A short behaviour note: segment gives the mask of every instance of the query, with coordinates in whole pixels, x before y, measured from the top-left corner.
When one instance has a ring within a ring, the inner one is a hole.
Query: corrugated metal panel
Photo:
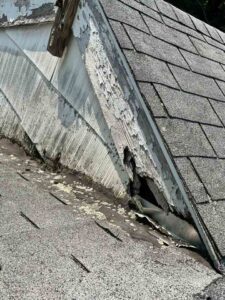
[[[102,109],[92,87],[83,61],[82,56],[79,49],[78,44],[74,37],[71,37],[71,41],[69,45],[68,49],[64,57],[60,60],[53,77],[52,82],[53,86],[67,99],[72,106],[74,108],[78,111],[93,128],[106,143],[109,143],[110,139],[111,139],[107,124],[102,113]]]
[[[31,62],[29,55],[25,55],[22,50],[22,41],[19,48],[13,39],[14,35],[7,36],[8,32],[0,31],[0,56],[1,60],[0,71],[0,87],[4,92],[15,110],[20,117],[22,126],[33,143],[35,143],[38,150],[44,157],[44,152],[50,158],[54,159],[61,152],[61,163],[66,166],[84,173],[105,186],[114,190],[117,195],[125,194],[125,187],[124,183],[127,179],[124,171],[117,161],[117,155],[111,148],[109,136],[107,136],[108,142],[107,144],[96,130],[97,126],[100,133],[105,132],[105,128],[101,120],[99,121],[98,103],[87,99],[87,106],[85,103],[85,97],[81,97],[82,93],[80,89],[74,90],[74,107],[80,108],[78,113],[62,95],[56,91],[41,73],[37,62]],[[76,64],[76,59],[71,63],[77,66],[73,68],[80,74],[80,61]],[[88,87],[87,77],[82,76],[81,86]],[[34,46],[31,38],[31,44],[27,43],[26,49]],[[47,32],[43,26],[42,29]],[[76,73],[74,77],[78,77]],[[89,93],[84,96],[89,96]]]
[[[25,133],[20,123],[20,120],[9,104],[7,100],[1,91],[0,92],[0,136],[9,137],[7,138],[12,138],[21,142],[24,140]]]
[[[56,66],[58,59],[46,51],[46,45],[47,45],[51,29],[51,24],[41,24],[38,26],[30,27],[11,28],[6,31],[8,35],[21,51],[31,60],[44,75],[49,81],[52,76]]]

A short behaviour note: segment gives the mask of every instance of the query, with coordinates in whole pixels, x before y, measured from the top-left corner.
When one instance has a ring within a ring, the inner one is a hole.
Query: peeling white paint
[[[103,114],[113,137],[113,139],[121,159],[123,161],[124,150],[127,145],[134,155],[139,173],[141,175],[159,179],[154,163],[154,162],[151,158],[151,154],[148,149],[146,142],[137,120],[137,110],[133,112],[127,100],[132,96],[132,92],[128,86],[121,87],[114,69],[114,67],[109,60],[104,43],[99,34],[98,24],[87,2],[81,0],[81,7],[77,14],[77,15],[73,28],[74,34],[80,41],[80,47],[85,48],[84,53],[84,57],[85,65],[87,70],[96,94],[99,100]],[[83,41],[87,41],[86,46],[82,45]]]
[[[0,0],[0,26],[8,26],[24,24],[30,24],[34,22],[42,22],[51,21],[54,19],[55,11],[53,7],[55,3],[55,0]]]
[[[82,0],[73,27],[74,36],[78,39],[79,46],[82,52],[86,68],[98,99],[105,119],[111,131],[112,137],[121,160],[123,160],[125,146],[128,147],[134,156],[137,167],[137,171],[140,176],[152,178],[157,185],[159,189],[165,196],[170,206],[177,208],[180,213],[187,214],[187,209],[186,204],[180,198],[176,204],[177,196],[177,188],[169,168],[164,166],[161,157],[165,160],[164,156],[159,157],[158,152],[155,147],[157,140],[146,117],[146,112],[143,108],[144,102],[139,102],[139,96],[136,91],[129,73],[126,73],[126,68],[117,47],[117,44],[109,28],[102,15],[98,1],[86,1]]]

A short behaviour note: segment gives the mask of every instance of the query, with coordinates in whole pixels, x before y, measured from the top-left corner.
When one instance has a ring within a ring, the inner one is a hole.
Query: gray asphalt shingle
[[[169,86],[177,88],[178,86],[169,69],[166,63],[162,61],[153,58],[144,54],[138,53],[133,51],[125,50],[124,53],[132,69],[135,76],[136,80],[140,81],[149,82],[162,83]]]
[[[221,122],[213,110],[207,98],[200,97],[195,95],[191,95],[187,93],[169,88],[161,85],[155,84],[156,89],[158,92],[170,116],[173,117],[184,119],[197,122],[215,125],[222,126]]]
[[[185,34],[169,27],[164,24],[161,23],[156,21],[149,17],[145,16],[143,16],[144,19],[150,31],[155,37],[165,41],[166,42],[187,50],[191,52],[196,53],[197,52],[195,48],[191,42],[188,36]]]
[[[205,25],[211,37],[221,43],[223,42],[216,28],[211,26],[212,25],[210,25],[206,23],[205,24]]]
[[[217,79],[217,83],[222,91],[225,96],[225,82],[218,80]]]
[[[195,30],[192,29],[177,22],[167,17],[163,17],[163,20],[165,24],[172,28],[182,32],[186,34],[197,38],[204,41],[204,37],[199,33]]]
[[[218,100],[225,101],[225,96],[224,96],[214,80],[206,76],[200,75],[183,69],[175,66],[169,66],[172,71],[182,90],[187,92],[196,94],[200,96],[203,96],[212,98]]]
[[[157,6],[160,12],[165,15],[175,20],[177,20],[177,17],[173,9],[173,6],[166,2],[162,0],[155,0]]]
[[[139,12],[139,11],[136,10],[130,7],[119,1],[113,0],[99,0],[102,5],[107,15],[110,19],[114,19],[128,24],[134,26],[134,27],[144,31],[149,32],[147,27],[144,22]]]
[[[187,62],[193,71],[197,73],[211,77],[217,78],[218,79],[225,80],[225,72],[221,65],[217,62],[211,60],[191,53],[187,51],[181,50],[181,51]]]
[[[196,29],[191,19],[190,15],[183,11],[175,7],[173,7],[175,13],[178,19],[178,21],[184,25],[193,29],[196,30]]]
[[[208,126],[204,125],[202,126],[210,142],[217,154],[219,158],[225,158],[225,146],[224,148],[225,142],[225,130],[224,128],[220,128],[213,126]]]
[[[134,0],[119,0],[122,2],[130,6],[140,12],[142,12],[147,15],[159,21],[162,21],[160,14],[154,10],[153,10],[138,2]]]
[[[221,39],[223,42],[224,45],[225,41],[225,33],[221,31],[217,30],[218,34],[220,35]]]
[[[148,106],[152,111],[154,116],[162,117],[163,116],[167,116],[166,112],[164,108],[163,104],[160,100],[153,87],[150,83],[139,83],[139,85],[141,92],[143,95],[148,105]]]
[[[121,47],[121,48],[130,49],[132,50],[133,48],[133,46],[122,24],[119,22],[111,20],[110,22],[110,26],[111,24],[113,30],[116,35],[118,41]]]
[[[146,34],[145,33],[135,29],[132,27],[124,25],[133,43],[136,50],[143,53],[147,54],[160,59],[171,63],[185,68],[189,69],[188,65],[187,64],[177,48],[174,46],[158,39],[153,36]]]
[[[164,138],[169,146],[170,150],[174,156],[199,156],[214,157],[215,155],[211,146],[207,140],[199,124],[187,122],[182,120],[156,119],[156,121]]]
[[[38,195],[41,200],[38,210],[45,211],[46,218],[55,218],[55,226],[49,225],[45,228],[40,230],[33,228],[29,222],[25,221],[32,229],[25,231],[11,214],[11,223],[18,227],[17,231],[0,233],[0,300],[17,299],[38,299],[49,300],[94,299],[98,300],[125,299],[147,298],[155,299],[159,296],[162,300],[174,298],[185,299],[195,293],[200,292],[202,288],[218,277],[215,271],[211,270],[180,249],[173,247],[162,247],[153,236],[154,244],[150,241],[144,241],[140,238],[134,239],[126,232],[105,220],[104,225],[122,238],[123,242],[120,242],[96,225],[95,221],[91,217],[100,222],[96,216],[85,214],[78,212],[79,216],[72,212],[78,206],[83,205],[85,200],[79,196],[66,207],[72,213],[67,215],[67,226],[59,220],[64,219],[63,205],[58,211],[58,216],[51,216],[52,210],[51,205],[44,205],[45,201],[49,202],[52,199],[46,199],[45,182],[51,172],[46,171],[37,175],[42,184],[38,185],[33,181],[33,176],[37,170],[30,165],[30,183],[24,185],[22,180],[17,180],[16,172],[17,166],[6,154],[3,161],[1,154],[1,171],[0,191],[3,196],[0,199],[0,207],[10,214],[12,195],[16,195],[17,191],[25,196],[21,203],[19,197],[13,199],[13,205],[19,209],[24,209],[20,205],[25,202],[29,203],[30,199],[29,195],[30,191]],[[0,215],[1,226],[7,226],[8,220]],[[24,161],[17,159],[21,169],[28,167]],[[4,183],[7,179],[12,190],[7,190]],[[133,225],[136,226],[137,222],[133,220]],[[170,291],[166,289],[170,284]],[[89,194],[83,190],[87,197]],[[95,195],[95,190],[90,195]]]
[[[209,34],[208,30],[207,30],[204,22],[192,16],[191,17],[191,18],[197,30],[206,35],[210,35]]]
[[[222,122],[225,127],[225,103],[223,102],[216,101],[212,100],[210,100],[210,101],[212,105],[212,106],[220,119]]]
[[[207,43],[191,37],[192,41],[201,56],[208,58],[214,61],[221,62],[219,63],[224,63],[225,59],[225,55],[224,51],[213,46]]]
[[[213,200],[225,199],[225,183],[224,185],[225,179],[225,160],[220,159],[206,158],[191,158],[191,160],[201,179],[206,188],[211,196]]]
[[[192,195],[197,203],[204,203],[209,202],[210,199],[205,190],[204,186],[199,179],[190,161],[186,158],[176,158],[175,161],[178,168]]]
[[[158,11],[158,9],[154,1],[148,0],[139,0],[139,2],[156,11]]]
[[[206,36],[204,36],[204,37],[207,42],[207,43],[220,49],[224,51],[225,49],[225,45],[222,43],[218,42],[218,41],[213,39],[213,38]]]
[[[213,237],[223,255],[225,255],[225,237],[223,229],[225,228],[225,217],[224,219],[225,211],[225,201],[221,201],[219,202],[215,202],[207,204],[202,205],[198,205],[198,209],[202,217],[207,225],[208,229]],[[222,298],[213,298],[216,299],[224,299]]]

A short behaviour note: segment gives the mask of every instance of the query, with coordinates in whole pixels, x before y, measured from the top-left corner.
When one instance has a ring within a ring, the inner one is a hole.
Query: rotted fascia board
[[[27,25],[36,24],[40,23],[53,22],[55,18],[55,0],[13,0],[0,0],[0,27],[9,27],[23,25]]]
[[[118,70],[122,66],[126,72],[129,82],[133,89],[135,94],[136,100],[138,102],[140,115],[147,128],[143,133],[149,146],[149,151],[156,163],[162,171],[161,176],[164,186],[163,192],[168,202],[177,212],[187,218],[185,207],[187,209],[191,216],[206,248],[214,264],[215,268],[221,272],[224,272],[223,266],[221,262],[222,260],[222,256],[210,235],[200,215],[196,206],[192,200],[188,195],[183,182],[167,150],[162,137],[147,107],[146,106],[126,59],[116,39],[106,16],[98,0],[93,0],[91,1],[87,0],[88,3],[95,15],[98,15],[98,23],[101,28],[103,33],[102,40],[105,40],[106,49],[110,43],[114,50],[114,55],[118,57],[117,61],[118,65]],[[149,140],[149,136],[153,137],[153,140]]]

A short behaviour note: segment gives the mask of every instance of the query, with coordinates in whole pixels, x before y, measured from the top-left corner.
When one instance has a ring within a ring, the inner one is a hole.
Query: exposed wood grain
[[[58,9],[53,27],[52,28],[49,40],[48,47],[48,51],[53,55],[58,57],[62,57],[64,51],[68,43],[70,37],[71,31],[71,29],[77,9],[79,4],[79,0],[59,0],[56,2],[56,6],[58,6]]]

